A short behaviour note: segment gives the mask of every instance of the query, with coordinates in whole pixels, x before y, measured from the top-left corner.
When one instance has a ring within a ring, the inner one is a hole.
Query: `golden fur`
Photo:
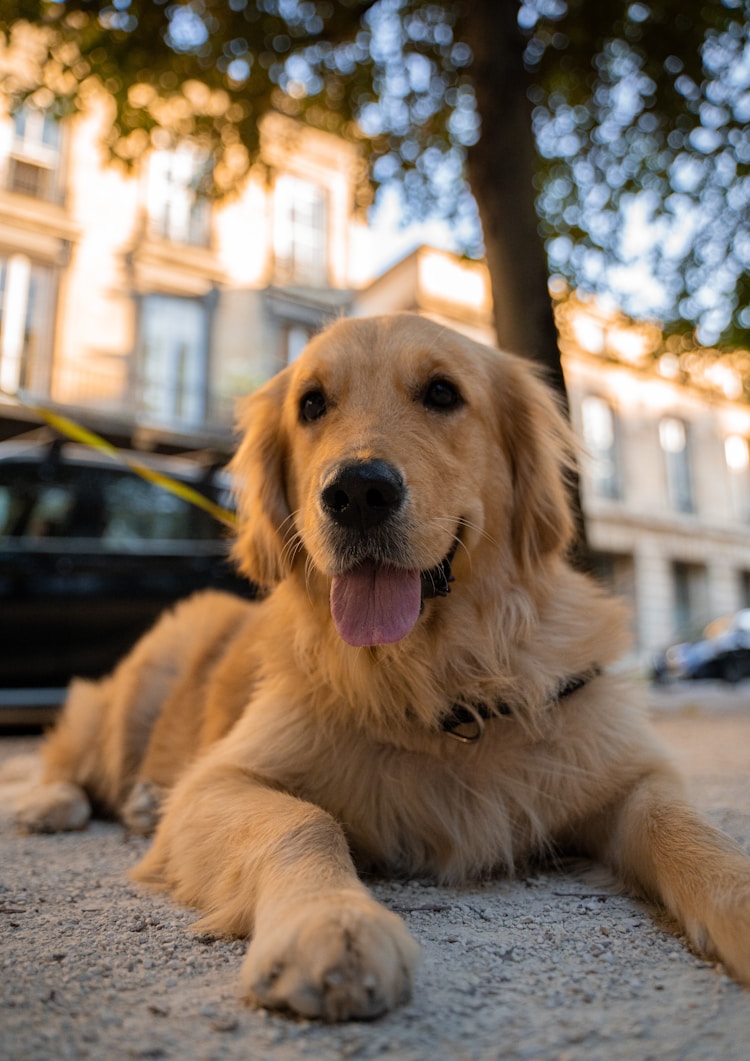
[[[21,826],[38,830],[80,827],[97,805],[140,832],[156,827],[154,843],[134,874],[201,910],[207,931],[252,936],[241,975],[246,996],[261,1004],[334,1019],[376,1015],[406,998],[418,949],[400,919],[375,902],[356,875],[354,864],[451,882],[517,869],[532,859],[564,852],[591,856],[612,868],[626,884],[659,900],[678,919],[695,948],[720,957],[737,978],[750,982],[750,860],[685,802],[679,779],[649,727],[636,690],[610,670],[627,643],[622,609],[565,561],[573,530],[564,482],[574,444],[548,392],[527,365],[416,316],[402,316],[340,321],[312,341],[299,359],[246,401],[242,410],[243,437],[232,466],[239,486],[240,527],[233,552],[242,571],[272,592],[253,604],[214,593],[199,594],[165,615],[109,678],[99,683],[75,682],[59,723],[45,745],[46,781],[18,808]],[[434,571],[455,548],[451,594],[426,598],[412,631],[389,643],[353,647],[340,637],[331,615],[332,583],[361,562],[401,573]],[[389,468],[405,495],[379,530],[342,530],[322,500],[324,484],[350,463]],[[460,743],[441,725],[454,705],[490,705],[506,704],[474,743]],[[571,695],[557,695],[566,682],[583,674],[590,679]]]

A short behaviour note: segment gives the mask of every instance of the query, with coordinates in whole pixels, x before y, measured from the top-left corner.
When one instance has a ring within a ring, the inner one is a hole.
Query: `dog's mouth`
[[[331,616],[337,633],[349,646],[358,647],[391,644],[400,641],[412,631],[420,616],[424,599],[445,595],[450,592],[451,564],[458,541],[438,566],[425,572],[378,564],[372,561],[367,561],[346,572],[333,576],[330,597]]]

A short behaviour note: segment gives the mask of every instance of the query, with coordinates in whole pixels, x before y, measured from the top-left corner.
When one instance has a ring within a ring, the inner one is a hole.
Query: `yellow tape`
[[[32,411],[61,434],[67,437],[104,453],[130,468],[134,473],[205,511],[234,530],[238,519],[233,512],[215,503],[193,488],[167,475],[156,471],[125,453],[100,436],[72,420],[66,416],[25,401],[16,395],[10,396],[20,404]]]

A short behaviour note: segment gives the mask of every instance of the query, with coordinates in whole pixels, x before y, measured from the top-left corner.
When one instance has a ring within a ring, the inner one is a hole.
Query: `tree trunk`
[[[565,394],[553,312],[548,291],[548,269],[535,206],[533,179],[537,167],[531,120],[531,106],[527,95],[528,79],[523,63],[523,39],[517,23],[518,0],[473,0],[465,15],[464,36],[474,55],[472,73],[481,125],[481,137],[468,153],[469,181],[479,208],[492,287],[497,335],[500,347],[543,364],[549,381]]]
[[[552,304],[548,288],[548,266],[535,206],[534,179],[536,159],[527,76],[523,63],[524,41],[517,22],[518,0],[471,0],[459,30],[473,52],[472,74],[481,126],[480,140],[468,152],[468,175],[481,220],[493,298],[495,325],[499,347],[534,361],[543,368],[545,378],[558,393],[564,410],[569,411]],[[586,544],[578,478],[570,490],[579,533],[574,559],[585,566]]]

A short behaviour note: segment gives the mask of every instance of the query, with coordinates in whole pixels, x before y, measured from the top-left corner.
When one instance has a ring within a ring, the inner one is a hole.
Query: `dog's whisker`
[[[434,524],[444,524],[450,526],[451,529],[464,527],[475,532],[481,538],[493,545],[499,545],[498,541],[485,529],[475,522],[465,517],[458,517],[446,515],[442,516],[431,516],[430,522]],[[457,538],[458,543],[468,554],[468,549],[460,537]]]
[[[287,524],[296,520],[298,515],[300,515],[300,510],[296,510],[289,513],[282,522],[279,527],[279,530],[282,531],[286,528]]]
[[[313,573],[314,573],[314,562],[312,557],[308,555],[305,565],[304,572],[304,580],[307,596],[309,601],[312,602],[313,596],[311,585]]]
[[[498,540],[483,527],[468,518],[462,517],[458,521],[461,526],[473,531],[481,538],[495,547],[499,544]],[[462,544],[459,538],[460,545]]]
[[[286,538],[281,555],[283,561],[291,566],[293,566],[300,551],[304,546],[301,534],[296,530],[287,536],[287,529],[290,525],[295,526],[297,520],[298,512],[296,511],[291,513],[283,520],[278,529],[281,539]]]
[[[474,531],[476,533],[482,538],[491,544],[496,546],[499,544],[498,540],[485,529],[475,522],[464,517],[463,517],[458,520],[460,525]]]

